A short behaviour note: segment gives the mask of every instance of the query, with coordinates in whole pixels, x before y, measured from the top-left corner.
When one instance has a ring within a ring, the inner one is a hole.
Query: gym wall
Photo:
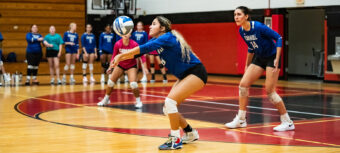
[[[56,29],[56,32],[63,36],[63,33],[69,29],[69,23],[73,22],[77,23],[77,32],[80,36],[84,32],[85,20],[85,0],[0,0],[0,31],[5,39],[3,42],[3,54],[7,55],[10,52],[15,52],[17,55],[17,60],[22,61],[26,59],[25,56],[27,43],[25,39],[26,33],[30,31],[31,24],[38,24],[39,33],[44,36],[49,33],[49,25],[55,25]],[[43,51],[46,49],[44,47]]]

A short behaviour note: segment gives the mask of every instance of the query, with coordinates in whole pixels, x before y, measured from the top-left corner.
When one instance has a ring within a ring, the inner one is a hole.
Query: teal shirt
[[[44,40],[48,42],[48,43],[53,45],[53,47],[47,47],[47,50],[52,50],[59,51],[59,45],[64,44],[64,42],[62,38],[59,34],[55,33],[57,34],[51,35],[52,34],[47,34],[44,38]]]

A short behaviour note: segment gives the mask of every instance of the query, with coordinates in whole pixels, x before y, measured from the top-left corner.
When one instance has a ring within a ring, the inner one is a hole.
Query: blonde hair
[[[163,16],[157,16],[156,18],[159,22],[161,26],[165,27],[165,32],[170,32],[175,36],[177,40],[180,44],[182,56],[182,60],[185,61],[186,59],[188,63],[189,62],[191,58],[190,55],[191,52],[193,54],[198,58],[194,52],[193,52],[191,47],[186,41],[182,35],[178,31],[174,30],[171,29],[171,21]]]
[[[76,23],[75,22],[71,22],[69,25],[70,31],[73,24],[74,25],[76,26]]]

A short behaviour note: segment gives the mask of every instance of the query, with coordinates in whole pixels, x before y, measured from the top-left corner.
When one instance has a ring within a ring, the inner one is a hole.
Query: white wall
[[[147,14],[145,15],[158,14],[184,13],[195,12],[223,11],[234,10],[238,6],[242,5],[247,6],[252,9],[259,9],[268,8],[268,0],[137,0],[137,8],[140,9],[136,12],[140,15]],[[300,7],[321,6],[340,5],[340,0],[305,0],[304,4],[300,6],[296,4],[296,0],[270,0],[271,8],[285,8]]]

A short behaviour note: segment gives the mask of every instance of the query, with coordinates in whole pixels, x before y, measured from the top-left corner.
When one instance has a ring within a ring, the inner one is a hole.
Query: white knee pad
[[[34,66],[30,65],[28,65],[27,68],[29,69],[33,69]]]
[[[239,96],[241,97],[245,97],[249,96],[249,88],[239,86]]]
[[[175,100],[168,98],[166,98],[165,101],[163,109],[163,113],[166,115],[174,113],[177,113],[178,111],[177,106],[177,102]]]
[[[92,70],[94,69],[93,64],[89,64],[89,70],[93,71]]]
[[[108,83],[106,84],[110,87],[113,87],[115,83],[110,79],[108,79]]]
[[[136,82],[131,82],[130,85],[131,88],[134,89],[138,88],[138,83]]]
[[[74,70],[75,69],[75,65],[73,64],[71,64],[70,67],[71,70]]]
[[[3,64],[3,61],[0,61],[0,66],[4,65]]]
[[[64,69],[66,72],[69,68],[69,66],[67,65],[66,66],[65,64]]]
[[[34,69],[38,70],[39,66],[33,66],[33,70]]]
[[[87,63],[83,63],[82,65],[82,69],[85,70],[86,70],[87,66]]]
[[[276,104],[282,101],[281,97],[274,91],[275,92],[273,92],[270,94],[268,94],[269,101],[274,104]]]

